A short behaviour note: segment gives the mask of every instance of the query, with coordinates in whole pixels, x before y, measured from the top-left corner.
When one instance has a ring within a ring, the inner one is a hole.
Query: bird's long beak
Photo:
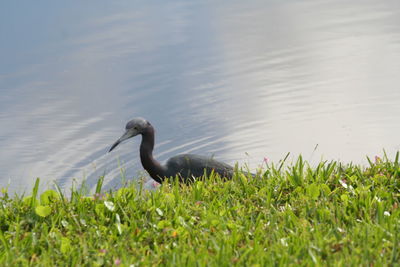
[[[118,139],[111,147],[108,152],[111,152],[121,141]]]
[[[131,131],[126,131],[111,147],[108,152],[110,152],[119,144],[125,140],[126,140],[134,136]]]

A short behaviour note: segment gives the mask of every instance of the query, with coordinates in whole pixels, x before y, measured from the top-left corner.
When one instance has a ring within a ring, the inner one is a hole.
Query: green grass
[[[269,266],[273,265],[326,266],[368,266],[397,265],[400,260],[399,238],[400,226],[400,181],[399,152],[393,161],[386,157],[369,162],[369,167],[342,164],[338,162],[322,162],[317,166],[312,167],[300,157],[292,164],[271,164],[262,170],[256,178],[247,177],[238,170],[233,180],[225,182],[215,177],[189,185],[180,185],[175,182],[164,184],[155,191],[146,191],[133,184],[114,192],[100,193],[102,181],[100,180],[94,196],[88,196],[75,189],[67,198],[57,190],[48,190],[39,196],[37,182],[30,197],[11,196],[3,189],[0,199],[0,266],[65,266],[83,265],[88,266],[142,266],[157,265],[180,266]]]

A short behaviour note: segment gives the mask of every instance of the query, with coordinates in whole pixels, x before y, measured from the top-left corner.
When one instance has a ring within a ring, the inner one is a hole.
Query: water
[[[110,154],[106,153],[111,144],[122,134],[127,120],[140,115],[151,121],[157,130],[155,155],[161,162],[178,153],[195,153],[213,156],[228,163],[248,164],[252,170],[263,164],[264,157],[277,162],[290,152],[293,157],[299,154],[314,162],[324,159],[365,164],[366,156],[381,155],[384,148],[390,156],[400,149],[400,133],[400,1],[378,1],[236,1],[223,2],[203,1],[194,4],[187,1],[107,1],[85,2],[78,1],[56,2],[50,0],[21,4],[14,1],[2,2],[0,10],[0,148],[0,187],[8,186],[10,191],[23,192],[30,189],[36,177],[41,177],[42,185],[51,187],[53,180],[68,190],[75,179],[78,184],[85,179],[91,187],[100,175],[105,174],[106,188],[113,188],[121,183],[119,164],[123,166],[128,178],[144,174],[138,158],[139,137],[119,146]]]

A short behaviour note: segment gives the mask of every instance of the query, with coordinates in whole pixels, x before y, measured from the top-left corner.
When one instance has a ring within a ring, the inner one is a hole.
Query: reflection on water
[[[138,115],[150,120],[157,130],[155,155],[162,161],[178,153],[195,153],[213,156],[229,163],[248,164],[252,170],[261,164],[265,156],[276,162],[289,152],[293,155],[302,154],[311,161],[338,159],[363,163],[366,155],[381,154],[384,148],[389,154],[400,149],[399,133],[400,97],[400,1],[334,1],[255,1],[251,3],[236,1],[216,4],[212,2],[190,3],[183,1],[162,1],[150,3],[128,2],[120,3],[101,1],[95,6],[84,3],[33,3],[23,9],[15,3],[5,3],[0,11],[0,31],[3,37],[0,43],[0,112],[0,142],[2,149],[0,156],[0,186],[9,186],[12,191],[22,191],[31,188],[35,177],[41,177],[45,185],[55,181],[69,189],[74,178],[78,183],[85,178],[91,186],[104,173],[108,188],[120,184],[120,165],[125,166],[128,179],[143,172],[138,155],[139,137],[122,145],[111,154],[106,153],[110,145],[122,134],[126,121]]]

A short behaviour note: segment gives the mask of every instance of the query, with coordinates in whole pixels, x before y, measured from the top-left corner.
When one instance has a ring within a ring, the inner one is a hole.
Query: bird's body
[[[165,179],[178,176],[181,182],[190,182],[204,175],[204,174],[208,175],[213,172],[220,175],[222,177],[230,179],[233,174],[233,167],[222,162],[217,161],[212,158],[190,154],[183,154],[172,157],[167,161],[165,165],[161,165],[158,161],[154,159],[152,152],[154,147],[155,132],[153,127],[149,122],[142,118],[135,118],[127,123],[125,134],[114,143],[110,149],[109,152],[114,149],[117,145],[123,141],[139,134],[142,134],[142,141],[140,147],[140,154],[141,162],[144,168],[155,181],[162,183]]]
[[[172,157],[166,163],[167,170],[166,175],[168,177],[174,177],[177,175],[182,178],[191,179],[201,177],[206,174],[208,176],[213,172],[218,174],[222,177],[231,178],[233,173],[233,168],[229,165],[222,162],[217,161],[212,158],[191,154],[183,154]]]

